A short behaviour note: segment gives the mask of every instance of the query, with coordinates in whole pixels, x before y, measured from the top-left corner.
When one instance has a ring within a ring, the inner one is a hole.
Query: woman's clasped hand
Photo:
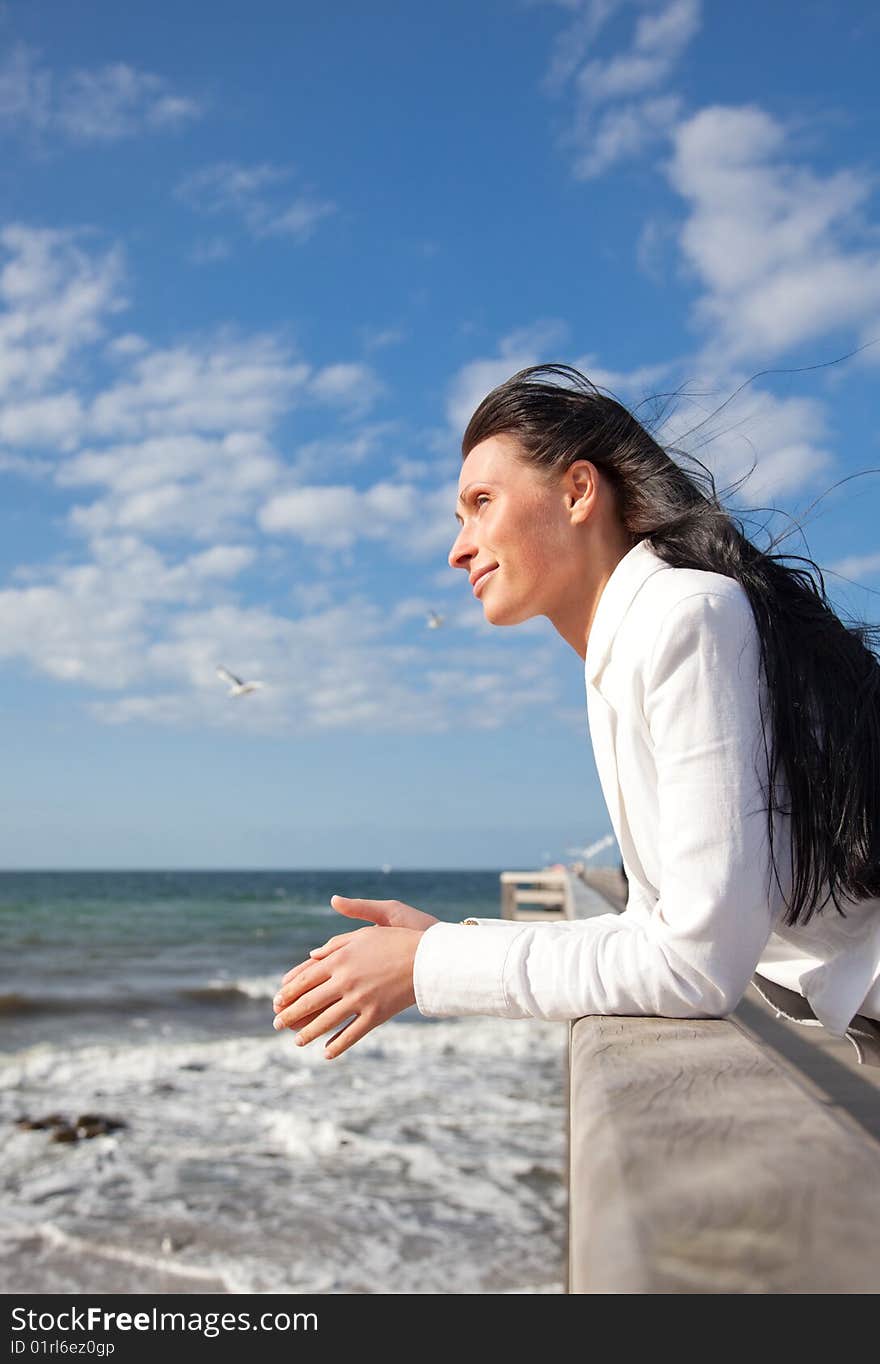
[[[323,1053],[327,1059],[335,1058],[376,1027],[416,1002],[413,985],[413,965],[421,934],[438,919],[402,902],[351,898],[334,895],[330,902],[333,908],[347,917],[369,920],[372,926],[336,935],[309,953],[309,957],[286,973],[273,1002],[276,1029],[290,1028],[296,1032],[298,1046],[333,1031]]]

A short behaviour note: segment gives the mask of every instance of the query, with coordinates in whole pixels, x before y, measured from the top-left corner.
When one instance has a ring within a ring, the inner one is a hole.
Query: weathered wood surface
[[[824,1028],[806,1027],[781,1016],[750,986],[733,1016],[740,1027],[761,1044],[771,1047],[774,1057],[813,1098],[843,1121],[880,1141],[880,1066],[859,1064],[857,1051],[849,1040],[829,1034]]]
[[[880,1144],[825,1104],[767,1047],[756,1042],[735,1021],[588,1017],[570,1024],[569,1131],[569,1291],[579,1293],[837,1293],[880,1292]]]

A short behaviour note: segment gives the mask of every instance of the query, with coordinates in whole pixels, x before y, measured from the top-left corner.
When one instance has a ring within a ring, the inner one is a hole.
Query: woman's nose
[[[461,528],[453,544],[448,557],[450,568],[467,568],[467,561],[473,556],[474,547],[465,536],[465,527]]]

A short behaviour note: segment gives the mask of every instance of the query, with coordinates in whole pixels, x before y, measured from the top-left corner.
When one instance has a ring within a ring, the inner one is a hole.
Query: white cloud
[[[545,83],[547,89],[558,93],[571,81],[575,99],[572,124],[561,138],[561,147],[573,153],[573,173],[577,179],[593,179],[621,160],[633,157],[653,143],[666,138],[681,114],[682,100],[674,93],[663,93],[685,49],[700,28],[701,0],[669,0],[637,19],[629,49],[607,58],[594,58],[581,66],[584,56],[610,18],[620,7],[618,3],[590,1],[561,36]]]
[[[677,228],[666,218],[649,218],[643,222],[637,243],[636,254],[639,267],[655,284],[662,285],[667,282],[667,258],[671,247],[677,245]]]
[[[497,725],[503,716],[540,704],[544,693],[496,641],[480,637],[457,651],[451,619],[439,653],[419,618],[349,594],[355,549],[382,540],[394,558],[443,562],[454,537],[455,481],[437,478],[437,462],[396,449],[381,457],[382,474],[358,489],[336,475],[333,486],[322,481],[335,466],[362,462],[400,438],[399,423],[351,424],[384,390],[370,366],[342,361],[317,367],[304,362],[278,335],[244,336],[229,329],[156,347],[134,330],[110,333],[111,317],[122,307],[120,258],[114,253],[87,255],[80,236],[12,228],[0,238],[7,255],[0,277],[0,354],[6,393],[0,404],[0,468],[11,474],[53,470],[57,489],[82,493],[68,524],[88,540],[74,562],[20,565],[0,595],[0,658],[20,660],[43,675],[107,697],[91,708],[106,723],[228,726],[269,733],[301,733],[348,727],[439,732],[450,725]],[[298,408],[322,409],[319,438],[299,444],[285,462],[275,447],[276,428]],[[218,662],[267,681],[253,706],[231,706],[214,672]],[[506,337],[500,351],[512,369],[528,344],[550,344],[559,324],[542,324]],[[294,617],[241,600],[252,586],[250,570],[298,605]],[[326,591],[314,545],[331,550]],[[58,457],[51,463],[22,453],[42,443]],[[459,694],[467,677],[474,681],[470,697]],[[409,594],[413,573],[399,576]],[[297,484],[310,463],[309,483]]]
[[[323,545],[330,548],[350,546],[357,538],[362,526],[361,514],[362,496],[353,486],[323,486],[298,488],[275,496],[259,511],[258,520],[262,529],[270,533],[284,533],[294,535],[307,543]]]
[[[446,411],[449,422],[459,444],[471,417],[483,398],[496,387],[522,369],[542,362],[542,352],[563,344],[568,334],[567,324],[559,320],[552,319],[538,321],[530,327],[519,328],[500,339],[498,357],[478,359],[468,363],[454,376],[449,386]]]
[[[346,421],[365,410],[383,389],[375,373],[365,365],[337,364],[316,370],[295,358],[278,338],[270,336],[238,337],[223,333],[159,350],[133,349],[118,380],[97,394],[82,418],[81,427],[91,438],[90,444],[59,465],[58,484],[67,487],[96,485],[107,490],[97,501],[72,508],[71,523],[78,532],[93,535],[117,528],[145,535],[211,538],[247,521],[274,488],[295,475],[296,465],[287,471],[265,433],[297,405],[314,404],[336,409]],[[368,428],[362,439],[368,445],[378,436]],[[351,451],[356,453],[359,435],[350,438]]]
[[[181,536],[198,540],[209,539],[250,518],[256,505],[279,478],[283,467],[267,440],[257,433],[235,432],[221,438],[210,439],[193,435],[165,436],[99,450],[85,450],[58,468],[57,480],[61,486],[103,485],[108,491],[91,504],[73,507],[70,524],[80,532],[93,535],[119,528],[161,538]]]
[[[573,161],[573,172],[577,179],[587,180],[597,177],[614,164],[625,158],[632,158],[652,144],[664,139],[668,136],[681,112],[681,100],[676,96],[668,95],[623,106],[607,112],[587,130],[583,130],[573,141],[580,144]]]
[[[0,472],[8,473],[30,479],[42,479],[53,473],[55,466],[53,461],[29,457],[0,450]]]
[[[371,368],[361,363],[337,363],[326,366],[314,373],[309,383],[309,392],[320,402],[341,407],[357,413],[367,410],[385,391],[385,387]]]
[[[198,435],[165,435],[146,439],[136,443],[115,445],[104,449],[85,449],[59,466],[57,480],[61,486],[103,485],[122,497],[173,480],[195,479],[204,480],[216,474],[222,481],[235,476],[236,467],[245,467],[248,486],[259,486],[273,480],[280,467],[267,440],[259,434],[231,432],[228,436],[211,438]]]
[[[364,329],[362,334],[364,346],[367,351],[372,351],[400,344],[408,338],[408,332],[403,327],[390,327],[384,328]]]
[[[0,433],[6,471],[21,472],[21,459],[13,451],[49,451],[60,456],[56,478],[62,488],[97,486],[102,495],[71,510],[69,523],[81,534],[98,535],[117,530],[165,538],[173,535],[205,540],[246,522],[275,486],[291,479],[266,434],[298,404],[335,410],[347,423],[367,410],[385,390],[374,370],[365,364],[340,362],[316,368],[298,359],[278,335],[241,336],[230,329],[157,348],[133,331],[107,338],[108,320],[125,305],[121,292],[121,259],[115,250],[91,256],[82,248],[82,235],[12,226],[0,232],[0,246],[6,250],[0,275]],[[316,442],[303,458],[316,459],[335,443],[351,460],[365,456],[388,428],[388,423]],[[99,340],[116,377],[89,393],[86,348]],[[80,381],[78,389],[60,386],[68,371]]]
[[[748,387],[727,403],[724,396],[735,393],[739,381],[726,373],[723,383],[700,380],[690,386],[696,391],[709,390],[721,395],[709,405],[706,399],[683,399],[653,433],[663,446],[678,446],[695,455],[712,471],[719,493],[756,467],[737,493],[722,499],[744,507],[766,505],[767,500],[800,492],[833,466],[826,410],[822,403],[812,398],[778,398],[768,392]],[[724,402],[723,410],[711,415]]]
[[[668,75],[672,64],[680,57],[684,49],[696,34],[700,26],[701,12],[701,0],[674,0],[660,7],[656,12],[644,14],[637,23],[634,46],[637,53],[663,67],[644,85],[657,83]]]
[[[454,535],[453,515],[457,490],[457,483],[421,488],[413,484],[395,481],[377,483],[362,491],[350,485],[326,485],[295,488],[272,497],[260,510],[257,521],[267,533],[293,535],[305,543],[322,548],[348,549],[359,540],[386,540],[391,547],[411,557],[434,555],[451,546]]]
[[[708,333],[707,355],[716,364],[773,356],[842,326],[874,326],[880,309],[880,252],[874,244],[876,233],[862,227],[859,214],[873,189],[867,178],[847,169],[822,177],[786,158],[786,133],[780,122],[756,107],[730,108],[716,106],[704,109],[678,128],[669,173],[672,185],[686,200],[690,213],[681,230],[681,248],[692,271],[705,290],[695,309],[695,319]]]
[[[677,367],[671,362],[642,365],[628,371],[612,370],[602,366],[591,353],[575,359],[571,364],[595,385],[622,401],[630,404],[635,399],[643,400],[656,392],[657,386],[667,380]]]
[[[854,581],[859,581],[880,573],[880,552],[866,555],[852,555],[836,561],[831,565],[828,571]]]
[[[626,4],[627,0],[550,0],[575,14],[574,19],[559,32],[554,39],[552,58],[543,82],[544,88],[551,93],[559,92],[574,74],[606,24]]]
[[[337,408],[346,416],[361,413],[372,405],[385,388],[373,370],[364,364],[337,363],[318,369],[296,359],[278,337],[271,335],[238,336],[229,330],[216,335],[132,354],[127,370],[119,380],[97,394],[87,414],[85,428],[93,437],[129,439],[176,432],[209,434],[237,430],[266,430],[297,403],[314,403]]]
[[[297,242],[305,242],[313,235],[318,223],[335,211],[335,203],[304,192],[292,199],[282,191],[293,174],[292,168],[268,163],[249,165],[225,162],[204,167],[179,183],[177,195],[196,211],[210,215],[230,213],[240,218],[254,238],[288,237]]]
[[[200,117],[203,111],[197,100],[168,93],[166,81],[154,74],[138,70],[124,63],[115,63],[92,71],[80,70],[71,74],[59,89],[56,116],[57,124],[71,140],[104,142],[117,141],[147,129],[173,128]]]
[[[111,339],[108,343],[106,349],[109,356],[118,359],[143,354],[150,349],[149,343],[141,336],[136,333],[126,333]]]
[[[103,336],[109,318],[127,305],[122,286],[123,273],[121,252],[116,248],[91,257],[81,247],[82,234],[16,225],[5,226],[0,233],[0,400],[13,393],[17,402],[27,395],[42,394],[62,375],[73,353]]]
[[[52,76],[47,69],[39,67],[31,50],[23,44],[17,44],[10,51],[0,66],[0,122],[13,126],[27,126],[40,130],[48,126],[52,118]]]
[[[289,461],[292,474],[299,480],[306,481],[316,476],[331,476],[342,468],[363,463],[366,459],[383,452],[399,440],[399,423],[391,421],[365,425],[354,433],[317,439],[296,446]],[[383,462],[387,462],[388,455],[383,453]]]
[[[233,429],[265,429],[290,407],[313,373],[307,364],[294,360],[285,346],[274,336],[237,337],[223,334],[206,340],[186,342],[134,356],[127,375],[97,395],[89,413],[88,427],[92,434],[106,438],[144,437],[155,434],[182,433],[219,433]]]
[[[185,563],[181,571],[185,574],[191,574],[198,580],[209,580],[234,577],[254,562],[257,553],[252,547],[242,546],[214,545],[210,549],[192,555]]]
[[[258,608],[244,609],[229,605],[178,614],[166,637],[145,651],[145,668],[164,688],[95,704],[91,710],[106,722],[120,724],[141,721],[179,726],[197,724],[270,733],[319,733],[327,730],[438,732],[463,726],[494,728],[535,707],[542,711],[555,700],[556,687],[538,653],[514,657],[494,641],[447,644],[440,664],[419,622],[360,599],[354,599],[291,619]],[[263,680],[266,687],[245,705],[230,702],[213,671],[220,660],[238,673]],[[397,629],[409,630],[412,642],[396,642]]]
[[[246,546],[218,545],[170,564],[153,548],[136,537],[113,534],[92,541],[93,561],[45,570],[42,582],[0,591],[0,657],[23,657],[39,670],[57,679],[113,691],[141,680],[150,663],[147,654],[150,637],[164,617],[158,606],[171,607],[217,594],[218,585],[234,577],[252,563],[255,552]]]
[[[112,606],[94,595],[45,585],[0,590],[0,658],[23,657],[40,671],[58,680],[73,682],[87,682],[93,687],[118,688],[134,681],[139,671],[137,664],[145,643],[139,607],[132,601],[117,602]]]
[[[684,49],[698,31],[700,19],[700,0],[672,0],[656,13],[644,15],[637,22],[632,49],[605,62],[591,61],[578,73],[576,84],[579,94],[588,105],[597,105],[621,98],[630,98],[656,88],[669,78]]]
[[[24,403],[0,403],[0,439],[11,445],[38,447],[52,447],[58,450],[68,450],[75,447],[82,424],[82,407],[79,399],[75,393],[69,391],[50,395]]]
[[[0,122],[14,129],[41,134],[54,133],[73,142],[113,142],[145,131],[170,129],[202,117],[204,110],[199,100],[173,92],[162,77],[119,62],[92,69],[80,69],[60,76],[41,63],[39,53],[21,42],[13,47],[0,67]]]

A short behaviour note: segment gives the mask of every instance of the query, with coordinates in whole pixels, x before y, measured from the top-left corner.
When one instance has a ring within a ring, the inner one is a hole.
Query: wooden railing
[[[614,870],[602,869],[585,873],[589,881],[569,868],[545,868],[537,871],[506,871],[501,873],[501,918],[512,919],[553,921],[562,918],[585,918],[623,908],[622,878]]]
[[[880,1147],[865,1127],[833,1107],[806,1069],[798,1073],[741,1025],[735,1013],[730,1019],[687,1020],[640,1017],[585,1017],[569,1025],[569,1293],[877,1293],[880,1289]]]
[[[880,1289],[880,1069],[858,1066],[849,1042],[780,1019],[752,987],[729,1019],[688,1019],[587,1016],[569,1024],[568,1107],[568,1293],[877,1293]],[[502,917],[535,919],[584,918],[625,908],[626,882],[613,871],[555,869],[501,873]]]

